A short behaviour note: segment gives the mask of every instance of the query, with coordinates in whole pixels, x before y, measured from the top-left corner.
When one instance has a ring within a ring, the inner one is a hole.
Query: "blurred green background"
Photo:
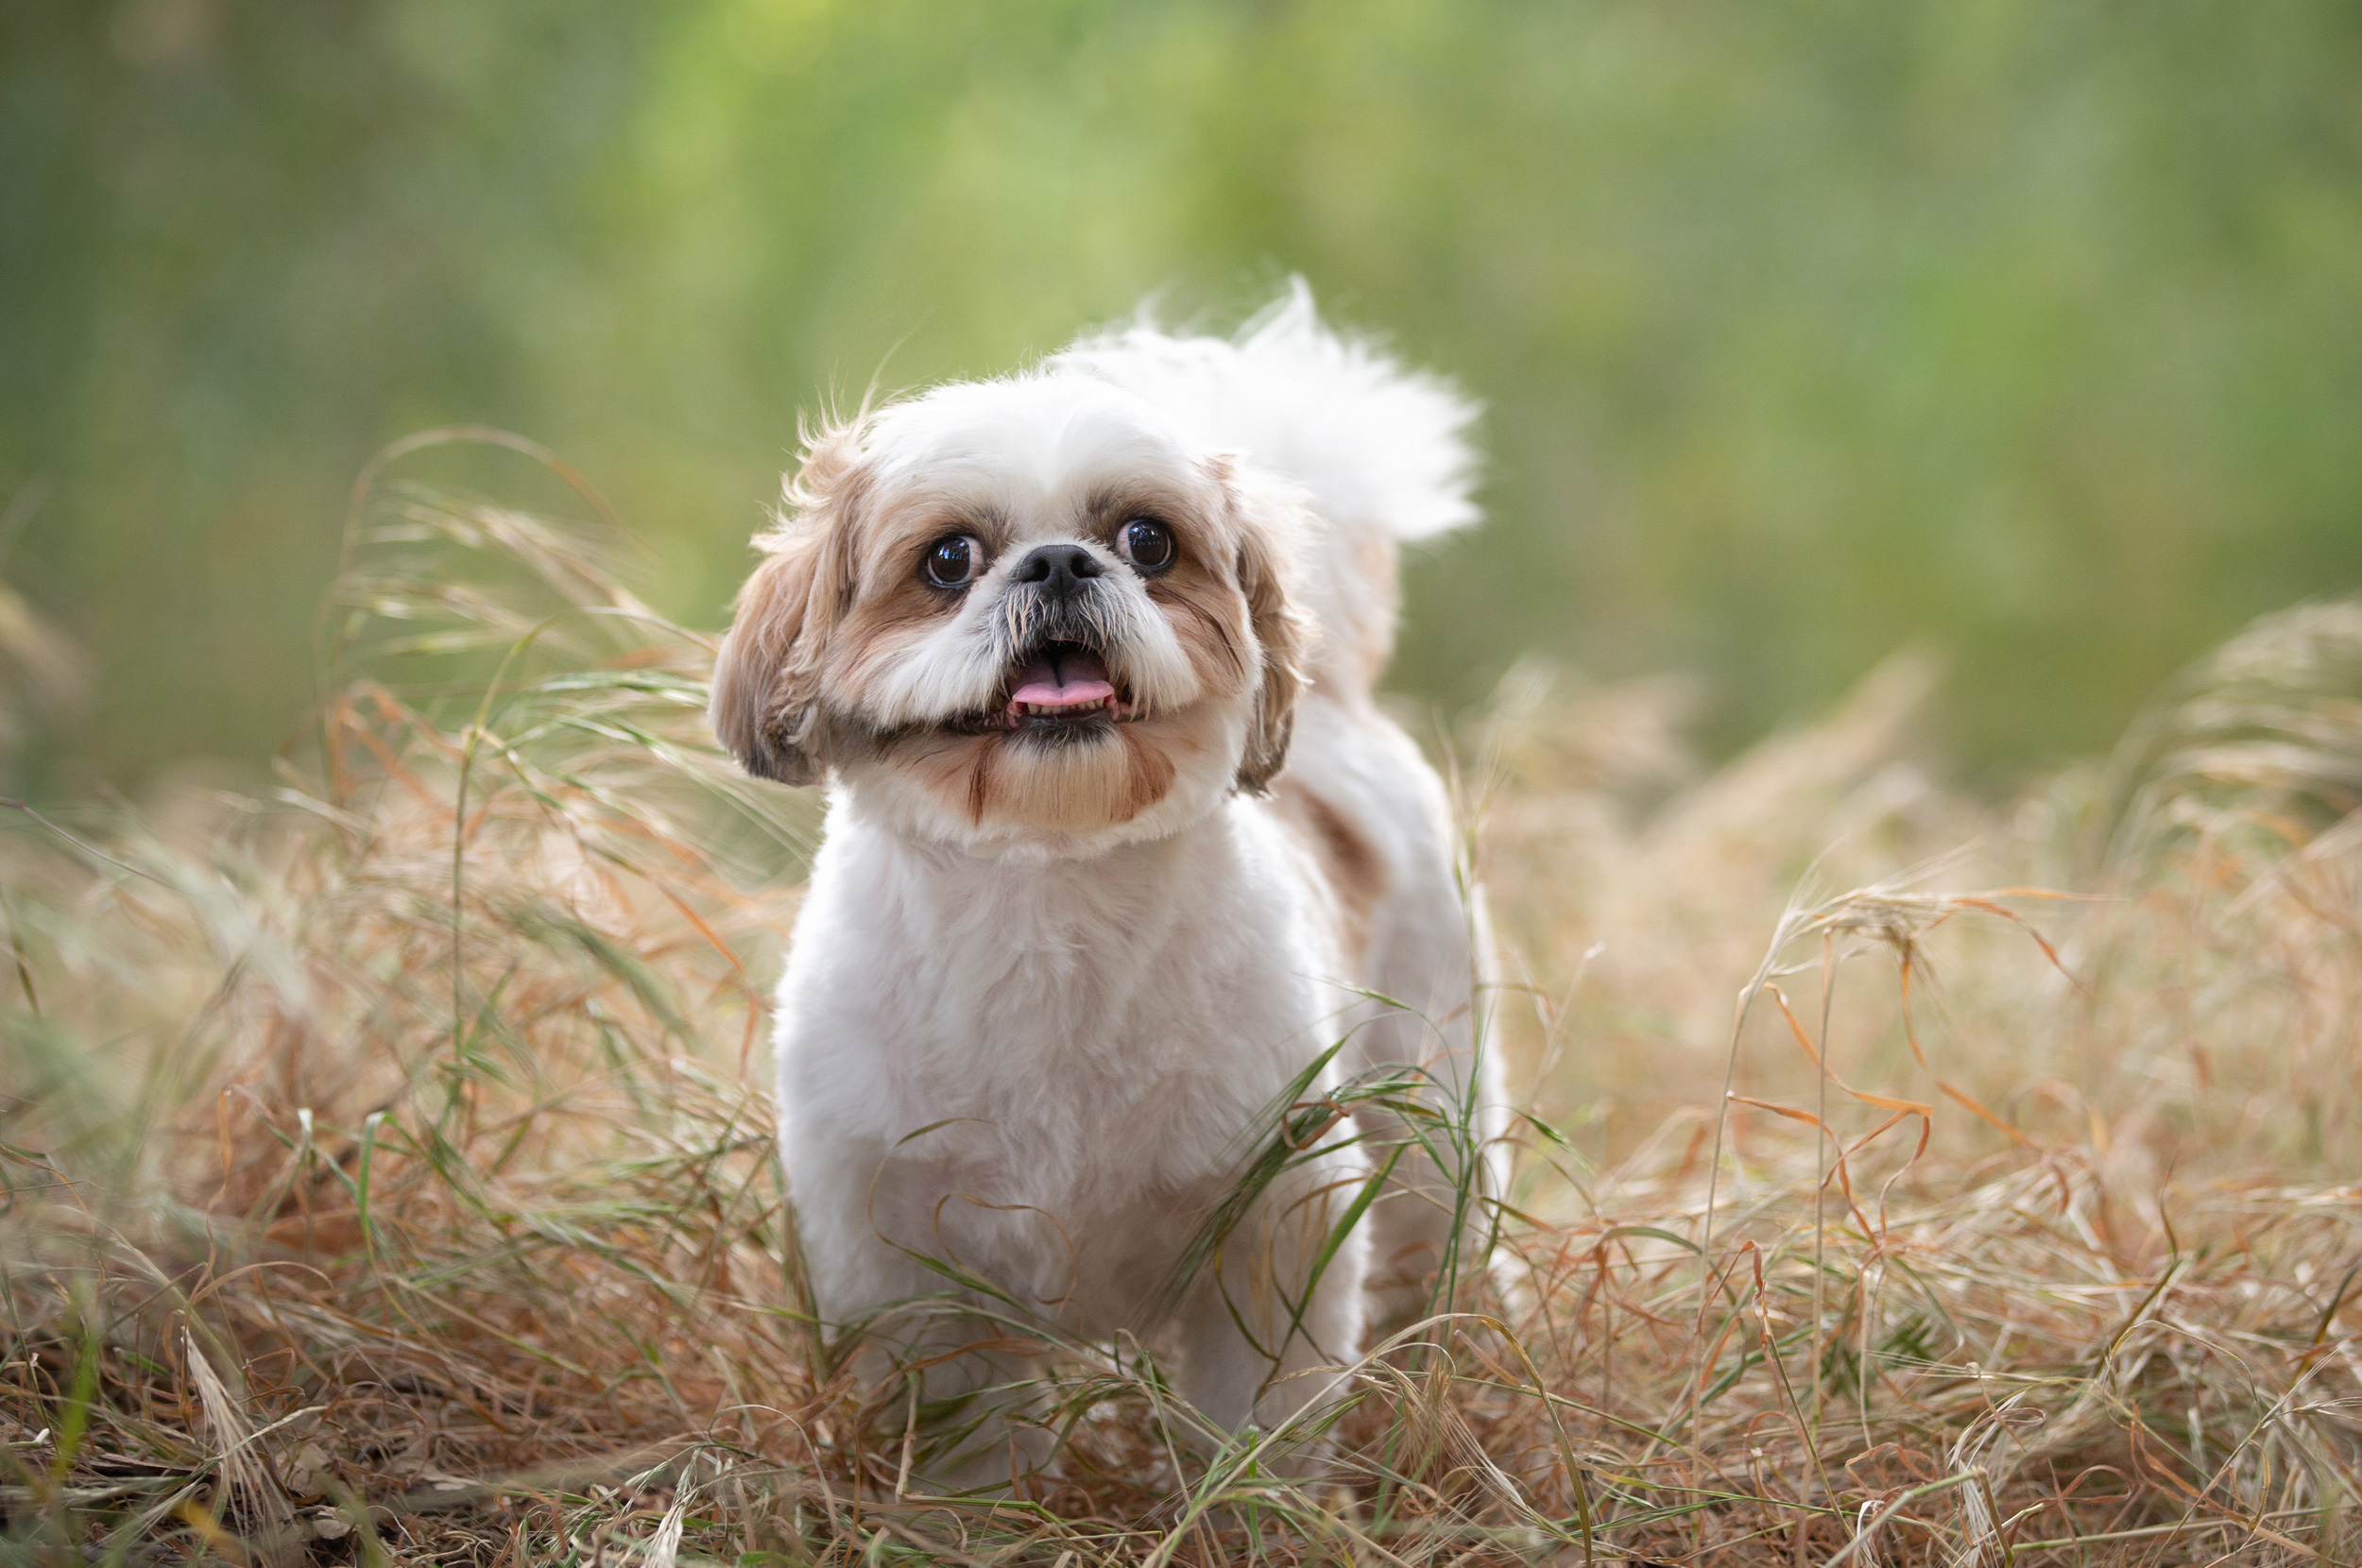
[[[1669,0],[9,0],[0,35],[0,574],[87,652],[91,694],[47,716],[9,766],[37,793],[130,786],[193,758],[259,763],[300,720],[312,690],[305,637],[354,471],[380,442],[432,423],[484,420],[549,443],[603,488],[652,544],[651,597],[696,623],[718,623],[796,422],[826,392],[1001,368],[1152,292],[1225,322],[1298,269],[1343,319],[1378,328],[1487,401],[1491,523],[1417,564],[1396,686],[1448,706],[1478,697],[1522,649],[1544,648],[1607,675],[1672,669],[1700,677],[1707,745],[1725,748],[1813,708],[1897,645],[1948,655],[1943,738],[1964,770],[1993,779],[2106,744],[2155,681],[2254,612],[2362,579],[2362,11],[2348,4],[1978,0],[1704,4]],[[515,469],[476,477],[540,497]]]

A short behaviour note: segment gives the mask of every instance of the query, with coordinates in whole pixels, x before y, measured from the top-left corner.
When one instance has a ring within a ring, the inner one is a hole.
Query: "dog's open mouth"
[[[966,716],[951,726],[968,732],[1000,731],[1066,735],[1104,728],[1136,718],[1137,710],[1100,653],[1077,641],[1051,640],[1040,644],[1013,664],[999,706]]]

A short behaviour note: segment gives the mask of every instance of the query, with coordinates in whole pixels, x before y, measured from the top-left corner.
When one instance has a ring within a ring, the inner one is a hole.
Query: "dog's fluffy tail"
[[[1134,325],[1079,340],[1055,362],[1103,378],[1163,408],[1204,442],[1302,486],[1323,526],[1304,551],[1304,595],[1321,628],[1323,647],[1313,670],[1315,688],[1367,692],[1391,655],[1397,596],[1395,541],[1428,537],[1472,522],[1476,459],[1466,435],[1478,406],[1442,379],[1409,368],[1376,346],[1321,323],[1309,286],[1300,278],[1230,338],[1175,335],[1159,329],[1145,312]]]

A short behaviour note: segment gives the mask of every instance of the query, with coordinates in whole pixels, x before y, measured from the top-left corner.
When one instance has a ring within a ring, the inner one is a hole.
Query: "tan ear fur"
[[[1261,680],[1255,712],[1236,780],[1239,790],[1260,794],[1285,764],[1298,699],[1317,632],[1296,605],[1292,590],[1292,567],[1288,546],[1299,527],[1299,506],[1292,500],[1233,483],[1232,492],[1241,528],[1237,568],[1239,583],[1261,653]]]
[[[841,536],[857,486],[857,431],[838,426],[813,440],[785,493],[794,515],[755,541],[766,555],[735,598],[732,624],[716,658],[709,720],[718,739],[752,775],[792,785],[819,783],[828,765],[819,702],[823,651],[851,592]]]

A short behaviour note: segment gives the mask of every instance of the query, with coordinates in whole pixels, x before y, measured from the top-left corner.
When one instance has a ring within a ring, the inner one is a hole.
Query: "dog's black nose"
[[[1080,592],[1084,581],[1104,574],[1104,567],[1083,546],[1076,544],[1048,544],[1035,548],[1020,560],[1011,576],[1015,582],[1037,585],[1046,598],[1056,599],[1070,597]]]

